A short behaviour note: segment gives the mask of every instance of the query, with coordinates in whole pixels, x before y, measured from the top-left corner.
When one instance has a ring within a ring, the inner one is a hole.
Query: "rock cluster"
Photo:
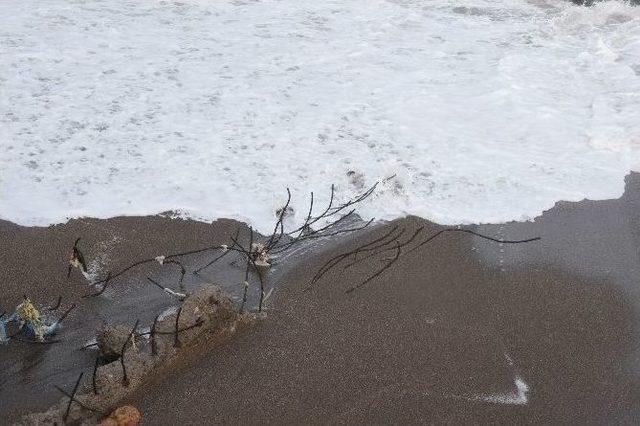
[[[96,339],[101,356],[108,362],[97,369],[95,379],[98,395],[92,392],[91,380],[83,380],[75,399],[98,411],[109,412],[120,403],[137,388],[156,370],[169,368],[171,363],[182,350],[202,344],[211,344],[235,332],[237,327],[251,322],[253,316],[249,314],[238,314],[230,298],[215,285],[206,285],[187,297],[175,312],[157,321],[153,338],[147,344],[142,338],[131,339],[124,351],[124,362],[127,374],[127,381],[124,377],[120,357],[131,330],[129,325],[114,325],[102,328],[97,334]],[[69,398],[64,398],[61,402],[44,413],[36,413],[24,417],[18,424],[28,425],[61,424]],[[133,407],[120,407],[99,424],[106,426],[136,426],[141,418],[140,413]],[[80,408],[77,404],[72,404],[67,423],[95,424],[96,418],[89,412]],[[179,332],[176,339],[176,322]],[[152,353],[151,342],[156,349]]]

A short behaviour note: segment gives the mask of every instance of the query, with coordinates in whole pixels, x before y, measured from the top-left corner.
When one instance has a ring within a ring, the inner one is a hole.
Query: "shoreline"
[[[220,219],[210,223],[163,216],[119,217],[108,219],[79,219],[44,228],[26,227],[0,220],[0,233],[7,249],[0,256],[0,262],[4,266],[0,277],[6,283],[0,309],[9,313],[26,295],[41,307],[52,306],[59,296],[63,307],[79,305],[65,321],[55,339],[64,344],[37,345],[14,339],[9,344],[0,346],[3,356],[0,360],[0,385],[13,390],[2,395],[0,401],[9,422],[17,421],[25,414],[33,414],[28,421],[52,419],[53,408],[61,397],[55,386],[71,386],[80,372],[89,373],[95,361],[95,350],[79,350],[92,342],[98,330],[105,326],[118,325],[130,326],[138,319],[147,331],[155,316],[176,304],[177,300],[147,282],[148,277],[178,291],[179,269],[164,268],[155,261],[143,264],[110,281],[104,292],[97,297],[86,296],[100,293],[100,285],[91,285],[75,268],[66,280],[68,257],[76,239],[81,236],[79,245],[87,261],[89,276],[94,283],[142,259],[227,244],[234,235],[239,241],[248,240],[249,228],[246,224],[228,219]],[[206,284],[215,283],[232,301],[237,311],[242,305],[244,267],[232,256],[205,269],[196,275],[190,273],[208,264],[216,252],[206,251],[180,257],[180,266],[187,269],[183,282],[189,294]],[[312,248],[325,243],[321,240],[304,243],[283,254],[269,270],[264,301],[266,310],[272,293],[281,275],[295,266],[298,259]],[[260,282],[252,276],[248,289],[245,310],[257,312],[260,300]],[[178,356],[171,355],[171,364],[182,363],[181,359],[190,357],[181,350]],[[262,317],[250,313],[251,320],[241,318],[240,322],[246,325]],[[264,236],[254,233],[256,241],[268,239]],[[196,341],[193,346],[202,349],[205,345]],[[349,226],[354,217],[339,226]],[[168,370],[168,366],[162,365],[160,371]],[[87,374],[80,389],[86,386]]]
[[[401,219],[341,242],[318,253],[283,278],[275,303],[278,308],[268,320],[228,344],[205,353],[196,364],[176,375],[160,378],[154,386],[140,391],[133,402],[147,414],[146,425],[162,421],[191,424],[224,422],[339,423],[402,422],[412,424],[428,420],[437,423],[546,423],[550,422],[632,424],[640,413],[640,378],[637,357],[640,350],[640,300],[634,275],[640,266],[639,249],[640,174],[627,177],[625,195],[617,200],[559,204],[535,222],[475,227],[478,232],[501,238],[543,237],[539,244],[499,245],[468,234],[452,234],[418,252],[401,258],[394,267],[356,292],[346,293],[352,284],[366,277],[391,251],[344,271],[333,271],[309,291],[302,291],[321,266],[336,255],[373,240],[398,223],[411,231],[425,225],[426,235],[436,234],[443,227],[415,218]]]
[[[10,424],[26,413],[43,412],[58,402],[61,396],[54,386],[71,386],[81,371],[90,377],[97,350],[79,350],[94,339],[96,332],[104,326],[120,324],[130,327],[139,319],[141,328],[148,328],[156,315],[176,304],[177,300],[146,281],[147,275],[170,287],[175,287],[180,271],[155,264],[143,265],[111,283],[99,297],[85,297],[98,291],[76,269],[66,280],[68,256],[76,238],[82,236],[81,242],[91,274],[96,279],[102,278],[108,270],[122,268],[139,259],[226,242],[239,229],[246,229],[245,225],[229,220],[219,220],[212,224],[159,217],[121,217],[107,220],[91,219],[75,220],[66,224],[42,228],[27,228],[6,222],[0,222],[0,233],[6,246],[0,255],[2,269],[3,295],[0,305],[0,310],[10,312],[26,295],[40,306],[52,305],[61,296],[61,310],[77,303],[76,308],[62,324],[62,328],[56,336],[60,343],[45,345],[30,344],[12,340],[6,345],[0,345],[0,385],[11,392],[2,392],[0,399],[4,417]],[[223,283],[222,289],[237,302],[241,273],[239,269],[226,265],[214,265],[197,276],[187,275],[184,280],[186,288],[191,292],[208,283]],[[183,263],[190,268],[205,261],[207,256],[192,256]],[[247,302],[255,305],[257,296],[254,291]]]
[[[345,295],[350,284],[360,282],[391,255],[393,250],[339,273],[330,272],[309,291],[301,291],[326,261],[337,255],[374,239],[398,224],[410,232],[424,225],[426,236],[444,228],[415,217],[400,219],[330,241],[293,258],[296,266],[278,270],[278,290],[272,297],[268,320],[255,325],[221,345],[193,354],[176,373],[165,372],[141,387],[130,400],[141,409],[148,425],[163,421],[280,421],[293,424],[310,415],[322,422],[411,421],[426,417],[437,421],[611,421],[622,424],[640,413],[640,369],[634,361],[640,351],[639,330],[640,287],[635,287],[634,272],[639,266],[640,230],[640,174],[629,174],[625,194],[618,200],[559,203],[533,222],[465,227],[501,239],[542,236],[541,243],[501,246],[470,235],[447,235],[417,252],[400,257],[395,265],[362,288]],[[208,223],[154,216],[75,220],[47,228],[26,228],[0,221],[0,230],[6,248],[0,258],[4,287],[3,310],[15,305],[27,289],[31,298],[47,302],[61,295],[66,303],[89,289],[75,274],[65,283],[67,251],[79,234],[88,248],[102,245],[105,265],[124,264],[131,260],[225,241],[241,223],[225,220]],[[54,362],[56,344],[25,361],[32,347],[10,345],[0,351],[16,351],[1,360],[3,388],[9,385],[17,394],[2,393],[7,421],[15,421],[25,412],[43,411],[61,398],[50,384],[68,385],[76,376]],[[131,312],[153,293],[153,301],[142,310],[149,315],[167,303],[162,292],[123,281],[108,292],[100,310],[94,304],[73,314],[59,335],[77,344],[87,337],[71,332],[83,317],[86,327],[96,327],[109,316],[131,320]],[[242,270],[225,266],[211,272],[203,281],[236,283]],[[70,364],[84,369],[94,361],[89,354],[71,350]],[[220,396],[214,405],[208,403],[211,394]],[[264,396],[258,401],[247,397],[256,393]],[[20,367],[9,365],[19,359]]]

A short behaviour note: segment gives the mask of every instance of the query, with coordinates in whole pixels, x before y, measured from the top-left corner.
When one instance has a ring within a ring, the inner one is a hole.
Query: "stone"
[[[136,426],[142,421],[142,416],[138,409],[132,406],[129,405],[120,407],[115,410],[105,419],[99,424],[102,426]]]
[[[203,321],[206,328],[212,331],[224,326],[229,321],[234,318],[235,312],[231,301],[217,286],[204,286],[194,293],[187,297],[182,306],[180,322],[182,327],[193,324],[198,320]]]
[[[119,358],[123,347],[131,331],[130,327],[122,325],[116,325],[114,326],[109,326],[102,329],[98,334],[96,339],[102,356],[108,359],[115,359]],[[133,343],[133,337],[129,344],[130,347]]]

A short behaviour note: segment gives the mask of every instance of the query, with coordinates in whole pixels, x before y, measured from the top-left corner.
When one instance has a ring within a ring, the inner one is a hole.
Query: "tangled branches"
[[[373,194],[378,183],[352,199],[338,203],[335,186],[332,185],[328,204],[317,213],[314,193],[310,194],[309,208],[301,225],[289,230],[285,223],[293,211],[291,207],[291,191],[287,189],[287,201],[278,211],[272,233],[267,236],[260,235],[251,228],[242,236],[240,227],[227,244],[212,245],[175,253],[163,254],[136,261],[117,271],[107,271],[104,277],[96,279],[88,269],[88,257],[81,247],[81,238],[76,238],[71,248],[68,263],[67,280],[75,269],[92,285],[93,290],[81,298],[99,297],[117,280],[145,265],[176,268],[180,276],[174,285],[166,285],[148,276],[146,281],[183,303],[190,295],[184,284],[186,274],[198,274],[229,256],[234,256],[234,264],[241,260],[244,267],[243,293],[241,311],[245,309],[252,285],[259,285],[259,300],[257,308],[259,312],[263,310],[265,301],[271,293],[266,288],[269,271],[282,255],[293,248],[311,241],[336,235],[358,231],[368,227],[374,220],[356,226],[355,206]],[[186,326],[182,317],[192,313],[183,312],[180,304],[169,332],[166,326],[159,331],[160,316],[155,317],[148,332],[138,331],[139,323],[137,319],[132,328],[125,330],[126,336],[123,342],[119,341],[113,357],[100,349],[92,366],[90,386],[95,396],[107,388],[100,389],[99,375],[101,366],[118,359],[122,373],[122,387],[130,387],[135,384],[137,355],[136,339],[141,336],[149,336],[149,349],[151,356],[157,359],[167,351],[167,345],[157,343],[161,335],[170,335],[173,350],[177,350],[195,334],[182,334],[206,324],[203,318],[197,318]],[[11,315],[10,321],[17,319],[27,324],[36,342],[52,334],[44,326],[57,329],[60,323],[75,305],[61,315],[53,325],[41,319],[60,308],[63,299],[59,298],[52,306],[38,310],[31,309],[31,304],[23,306],[19,314]],[[62,417],[65,422],[69,419],[73,404],[94,413],[104,414],[86,402],[93,402],[84,396],[77,397],[84,372],[77,377],[71,392],[55,385],[58,391],[68,398]],[[186,261],[187,256],[211,256],[200,266],[189,269],[187,265],[195,263]],[[0,316],[0,323],[4,325],[9,321],[4,311]],[[100,345],[96,342],[85,345],[82,349]]]
[[[392,252],[392,257],[384,260],[384,264],[362,281],[346,290],[346,293],[351,293],[364,286],[383,273],[397,262],[403,253],[407,254],[419,249],[445,233],[467,233],[492,242],[503,244],[521,244],[541,240],[537,237],[519,240],[502,240],[487,236],[468,229],[450,228],[443,229],[421,241],[418,240],[424,229],[424,225],[419,227],[405,239],[406,228],[396,225],[381,236],[367,243],[347,252],[335,256],[327,261],[316,273],[305,291],[311,288],[325,276],[328,272],[342,264],[342,272],[370,258]],[[352,260],[347,262],[348,258]]]
[[[175,265],[179,268],[180,278],[176,285],[180,291],[175,290],[148,277],[150,282],[165,292],[181,300],[187,297],[188,293],[184,287],[184,278],[188,271],[181,259],[191,255],[211,253],[216,255],[205,264],[194,269],[191,273],[198,274],[220,261],[233,252],[244,261],[243,301],[241,309],[244,309],[250,286],[250,277],[255,276],[259,284],[260,293],[258,311],[262,311],[265,294],[265,280],[269,270],[279,256],[298,245],[314,240],[365,229],[373,223],[373,219],[357,226],[348,226],[357,219],[354,206],[371,196],[378,186],[380,181],[362,193],[353,198],[341,203],[336,203],[335,185],[332,185],[328,205],[318,213],[314,212],[315,204],[313,191],[311,192],[308,212],[302,224],[292,230],[285,230],[285,218],[292,213],[290,191],[287,187],[287,201],[277,212],[277,219],[272,232],[267,238],[256,234],[250,227],[247,238],[240,238],[240,227],[228,244],[214,245],[178,253],[157,256],[137,261],[115,273],[108,272],[105,278],[91,282],[98,290],[82,297],[96,297],[102,294],[113,280],[140,266],[155,263],[161,266]],[[86,258],[79,245],[80,237],[75,242],[71,252],[68,276],[73,268],[79,269],[85,277],[89,278],[86,266]]]
[[[210,252],[216,254],[213,258],[191,272],[197,275],[232,253],[244,260],[244,274],[241,310],[245,308],[251,284],[250,277],[257,277],[260,294],[257,311],[262,311],[265,295],[265,282],[268,271],[277,261],[278,257],[295,247],[313,240],[359,231],[369,227],[373,222],[373,218],[365,223],[358,223],[354,207],[372,195],[382,181],[375,184],[357,196],[342,203],[336,203],[336,186],[332,185],[328,204],[318,212],[314,212],[316,206],[314,192],[310,193],[309,209],[301,225],[287,231],[285,225],[285,218],[292,213],[291,203],[292,199],[291,192],[287,189],[286,203],[277,211],[277,219],[269,237],[262,237],[249,228],[246,238],[241,238],[240,227],[227,244],[206,247],[185,252],[158,256],[136,262],[113,275],[108,274],[106,278],[93,284],[103,286],[98,292],[85,296],[94,297],[102,294],[110,281],[141,265],[154,262],[164,265],[175,265],[180,268],[179,292],[148,278],[149,281],[167,293],[182,300],[189,294],[184,290],[183,281],[187,269],[179,259],[190,255]],[[500,240],[467,229],[453,228],[443,229],[430,236],[423,238],[424,227],[420,227],[410,234],[405,227],[396,225],[381,236],[351,251],[337,255],[328,261],[318,270],[307,289],[314,285],[333,269],[339,267],[344,271],[375,256],[386,255],[381,265],[361,282],[346,291],[350,293],[366,285],[395,264],[402,256],[419,249],[445,233],[468,233],[495,243],[508,244],[517,244],[535,241],[540,237],[518,240]],[[72,260],[74,266],[82,268],[84,257],[78,246],[78,239],[73,248]]]

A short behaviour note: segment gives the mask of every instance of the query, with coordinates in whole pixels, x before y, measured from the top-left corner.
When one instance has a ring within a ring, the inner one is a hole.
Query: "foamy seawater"
[[[314,190],[318,205],[328,199],[330,183],[335,183],[342,199],[381,179],[395,174],[360,210],[364,216],[387,218],[413,213],[442,223],[495,222],[533,218],[559,200],[616,198],[622,194],[625,174],[640,167],[640,9],[615,0],[587,8],[559,0],[387,1],[360,0],[170,1],[135,0],[71,1],[0,0],[0,217],[25,225],[45,225],[81,216],[107,217],[177,210],[199,219],[230,217],[248,220],[264,232],[271,228],[275,209],[285,198],[285,187],[291,187],[299,221],[306,214],[307,192]],[[356,185],[346,175],[350,170],[357,174]]]

